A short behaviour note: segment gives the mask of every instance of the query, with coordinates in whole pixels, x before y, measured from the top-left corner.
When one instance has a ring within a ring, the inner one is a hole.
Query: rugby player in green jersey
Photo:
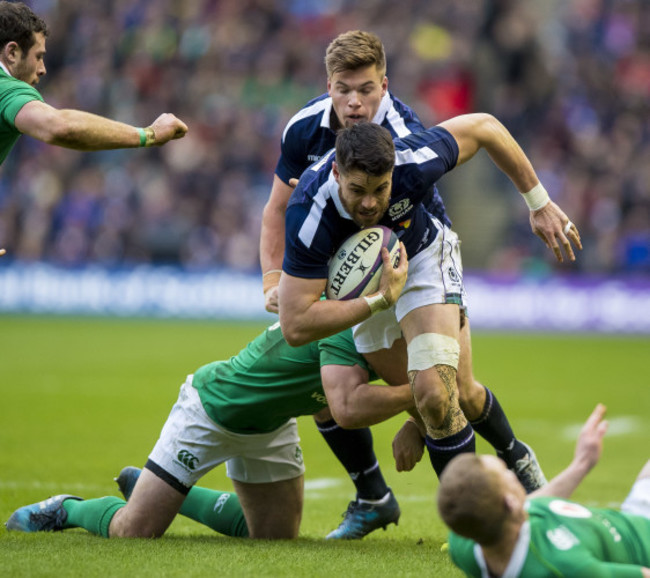
[[[295,348],[288,346],[277,323],[264,331],[235,357],[203,366],[187,378],[143,470],[125,468],[118,482],[128,501],[112,496],[88,500],[64,494],[18,509],[6,523],[7,529],[29,532],[58,530],[79,527],[106,537],[154,537],[162,535],[179,512],[228,535],[272,539],[297,538],[302,513],[304,467],[295,417],[314,414],[329,405],[335,419],[345,427],[365,427],[389,418],[405,410],[415,411],[409,384],[390,386],[369,384],[376,376],[363,357],[355,349],[351,330]],[[193,486],[208,471],[224,462],[237,495]],[[422,437],[410,448],[404,447],[399,451],[402,469],[411,469],[424,453]],[[382,501],[361,504],[369,524],[383,503],[397,503],[390,489]],[[400,512],[397,506],[391,519],[384,520],[382,526],[398,522]],[[368,534],[367,528],[359,527],[362,535]]]
[[[650,461],[645,465],[620,511],[587,507],[568,500],[574,490],[598,461],[602,450],[602,440],[608,424],[604,421],[605,407],[599,404],[583,427],[578,439],[574,458],[569,467],[542,488],[527,496],[511,472],[507,471],[502,462],[490,456],[461,455],[452,460],[442,476],[438,494],[438,508],[441,516],[450,528],[449,549],[453,562],[469,576],[488,578],[494,576],[536,578],[556,576],[595,578],[600,577],[650,577]]]
[[[0,1],[0,165],[3,162],[21,134],[27,134],[46,143],[83,151],[89,151],[159,145],[184,136],[188,130],[186,124],[171,114],[162,114],[147,128],[136,127],[82,111],[69,109],[57,109],[45,103],[38,91],[34,88],[46,73],[45,63],[47,28],[45,22],[23,3]]]

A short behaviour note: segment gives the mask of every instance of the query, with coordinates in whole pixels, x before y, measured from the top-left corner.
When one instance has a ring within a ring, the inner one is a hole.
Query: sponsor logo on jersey
[[[187,450],[183,449],[178,452],[177,456],[177,460],[187,469],[193,471],[196,467],[199,461],[199,459]]]
[[[549,509],[555,514],[567,517],[576,518],[588,518],[592,517],[592,512],[588,509],[578,504],[561,500],[554,500],[549,503]]]
[[[391,219],[396,220],[406,215],[413,207],[411,200],[407,198],[400,201],[390,206],[388,212]]]
[[[221,513],[222,510],[226,503],[229,499],[231,495],[226,493],[220,495],[214,506],[213,511],[218,512],[216,513]]]
[[[328,405],[327,399],[325,395],[314,391],[310,397],[321,403],[324,405]]]
[[[322,157],[321,155],[316,155],[311,154],[307,155],[307,160],[311,163],[319,161]]]
[[[570,549],[579,543],[579,539],[563,525],[547,531],[546,534],[550,542],[559,550],[565,551]]]

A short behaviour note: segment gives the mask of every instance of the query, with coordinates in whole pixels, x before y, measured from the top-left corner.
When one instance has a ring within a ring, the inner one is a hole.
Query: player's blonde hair
[[[457,456],[449,463],[442,474],[438,491],[438,509],[442,519],[452,531],[461,536],[471,539],[484,546],[494,545],[502,536],[509,511],[506,506],[500,478],[496,472],[487,469],[476,454],[465,453]]]
[[[373,64],[382,77],[386,74],[386,58],[383,45],[378,36],[373,33],[359,30],[344,32],[336,37],[329,45],[326,51],[325,61],[328,79],[336,73],[344,71],[353,71]]]

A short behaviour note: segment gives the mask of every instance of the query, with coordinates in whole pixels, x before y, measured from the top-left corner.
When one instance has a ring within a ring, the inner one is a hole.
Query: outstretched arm
[[[495,118],[488,114],[479,113],[458,116],[443,122],[439,125],[449,131],[457,142],[459,150],[457,165],[462,164],[472,158],[481,148],[485,149],[492,160],[511,180],[523,196],[530,209],[530,221],[532,230],[554,253],[558,261],[563,261],[560,243],[570,261],[575,260],[572,244],[578,249],[582,249],[579,232],[562,210],[550,200],[546,191],[540,182],[529,160],[519,145],[505,127]]]
[[[25,104],[15,117],[15,126],[21,132],[49,144],[82,151],[90,151],[147,146],[162,145],[173,139],[181,138],[188,132],[188,126],[172,114],[166,113],[159,116],[151,126],[142,129],[87,112],[70,109],[57,109],[41,101],[35,100]]]
[[[568,498],[597,463],[602,452],[603,438],[607,430],[608,422],[604,420],[606,409],[604,405],[598,404],[582,428],[577,441],[573,460],[569,466],[546,485],[532,493],[529,497],[550,496]]]

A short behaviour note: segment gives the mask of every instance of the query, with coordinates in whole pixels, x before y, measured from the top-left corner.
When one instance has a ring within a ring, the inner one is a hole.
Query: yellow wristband
[[[270,289],[278,285],[280,278],[281,274],[281,270],[271,270],[263,274],[263,293],[265,293]]]
[[[147,127],[143,129],[143,131],[145,135],[145,141],[146,141],[144,145],[145,147],[149,147],[154,145],[156,141],[156,138],[154,130],[152,127]]]

